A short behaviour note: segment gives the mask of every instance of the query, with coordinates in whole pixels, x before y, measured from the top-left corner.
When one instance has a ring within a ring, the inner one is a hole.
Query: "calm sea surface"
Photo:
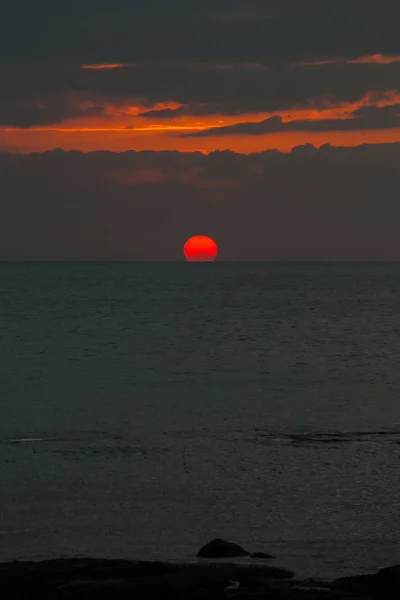
[[[400,561],[400,523],[398,512],[400,481],[400,264],[92,263],[1,263],[0,268],[0,559],[32,559],[69,555],[191,560],[201,545],[214,537],[225,537],[254,551],[261,550],[278,555],[273,564],[294,568],[299,574],[331,576],[376,569]]]

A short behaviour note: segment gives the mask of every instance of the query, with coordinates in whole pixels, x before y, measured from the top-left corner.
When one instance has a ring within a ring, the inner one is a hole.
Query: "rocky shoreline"
[[[5,600],[27,600],[31,598],[43,600],[121,600],[196,599],[200,600],[230,598],[234,600],[393,600],[400,600],[400,565],[388,567],[375,573],[337,579],[331,582],[313,579],[301,579],[287,569],[267,564],[238,564],[234,562],[220,562],[218,557],[206,557],[193,564],[85,558],[64,558],[34,562],[11,562],[0,564],[0,599]],[[213,553],[221,553],[221,548],[233,553],[238,546],[218,540],[214,540],[199,551],[198,555]],[[268,559],[271,555],[259,553],[252,555],[242,549],[249,557]]]

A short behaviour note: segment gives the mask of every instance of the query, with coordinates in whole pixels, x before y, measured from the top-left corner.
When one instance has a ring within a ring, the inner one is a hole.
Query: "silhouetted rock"
[[[199,551],[197,555],[198,557],[207,558],[227,558],[245,556],[249,556],[250,553],[237,544],[220,539],[216,538],[202,547]]]
[[[357,576],[340,578],[334,581],[331,585],[331,589],[336,589],[345,590],[352,593],[363,594],[368,598],[383,600],[398,600],[400,597],[400,564],[380,569],[377,573]]]
[[[353,592],[361,592],[369,587],[371,583],[371,579],[373,579],[374,575],[360,575],[358,576],[350,576],[342,577],[337,579],[331,583],[331,589],[338,589],[345,590]]]
[[[275,556],[262,552],[256,552],[254,553],[250,554],[251,558],[258,559],[269,559],[276,558]]]
[[[28,600],[33,597],[42,600],[174,600],[217,600],[221,599],[248,600],[400,600],[400,565],[382,569],[376,573],[338,579],[332,583],[311,579],[294,579],[292,572],[285,569],[254,563],[197,562],[185,564],[76,558],[36,562],[15,562],[0,564],[0,600]]]
[[[75,600],[112,600],[155,599],[169,598],[174,599],[210,597],[215,598],[222,596],[225,588],[229,585],[229,581],[218,574],[199,575],[193,574],[189,575],[183,574],[166,575],[155,577],[138,577],[131,580],[112,580],[76,581],[60,587],[59,591]]]
[[[400,565],[395,565],[381,569],[377,572],[376,577],[379,581],[384,581],[393,585],[400,586]]]

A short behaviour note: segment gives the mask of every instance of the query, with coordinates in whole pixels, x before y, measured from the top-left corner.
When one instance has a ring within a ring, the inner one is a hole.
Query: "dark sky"
[[[5,1],[0,22],[0,259],[100,259],[181,260],[183,242],[194,233],[213,235],[220,246],[220,259],[258,260],[285,259],[400,259],[399,213],[400,105],[400,3],[396,0],[331,2],[290,0],[204,1],[133,0]]]

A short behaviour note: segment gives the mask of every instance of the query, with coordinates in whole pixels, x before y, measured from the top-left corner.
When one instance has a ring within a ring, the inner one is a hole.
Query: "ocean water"
[[[277,554],[273,564],[293,568],[298,574],[330,577],[374,570],[400,561],[398,499],[400,484],[400,264],[357,263],[213,263],[0,263],[0,560],[80,555],[192,561],[201,545],[218,536],[243,544],[247,549]]]

